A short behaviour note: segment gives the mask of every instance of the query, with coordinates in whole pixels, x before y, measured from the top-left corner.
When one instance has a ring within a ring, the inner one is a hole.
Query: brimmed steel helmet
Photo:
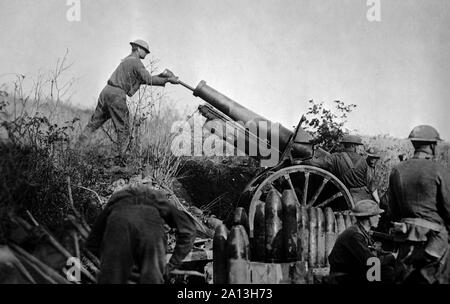
[[[346,136],[345,134],[340,142],[343,143],[349,143],[358,145],[362,145],[362,141],[361,137],[360,137],[356,135],[352,135],[346,134]]]
[[[148,53],[150,53],[149,48],[149,46],[147,42],[141,39],[137,39],[137,40],[130,42],[130,46],[131,45],[137,46],[143,49]]]
[[[380,214],[384,212],[384,210],[379,208],[378,204],[374,201],[369,199],[365,199],[357,202],[352,210],[352,214],[356,217],[368,217]]]
[[[366,150],[367,157],[368,156],[374,158],[381,158],[381,155],[379,150],[375,147],[371,147]]]
[[[411,141],[432,142],[436,142],[441,140],[441,139],[438,132],[434,127],[427,125],[419,125],[414,128],[411,132],[408,137]]]

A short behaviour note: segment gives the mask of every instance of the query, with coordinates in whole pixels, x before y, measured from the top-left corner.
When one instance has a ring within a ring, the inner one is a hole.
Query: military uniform
[[[373,240],[361,225],[357,224],[348,228],[339,235],[331,252],[328,258],[330,266],[330,276],[338,283],[368,283],[367,276],[367,272],[372,265],[367,265],[368,258],[379,257],[381,264],[381,282],[386,283],[390,283],[394,282],[395,276],[395,257],[391,254],[380,255],[376,252]]]
[[[119,153],[124,153],[127,147],[130,134],[129,117],[129,111],[126,101],[126,96],[132,97],[139,89],[140,85],[145,84],[155,86],[165,86],[167,78],[159,76],[151,76],[143,64],[141,60],[133,55],[131,55],[122,60],[122,61],[113,73],[107,83],[107,85],[100,94],[97,106],[92,116],[81,137],[82,140],[87,139],[91,134],[105,123],[109,119],[111,118],[117,133],[117,140]]]
[[[110,199],[107,205],[97,220],[86,243],[87,248],[100,257],[101,261],[100,272],[98,276],[98,283],[126,283],[129,278],[133,266],[137,266],[140,271],[140,283],[158,284],[164,282],[164,275],[166,264],[166,240],[164,230],[164,222],[176,230],[176,246],[169,263],[173,268],[177,268],[192,248],[195,237],[195,225],[186,213],[179,210],[169,201],[163,193],[143,186],[129,187],[115,193]]]
[[[374,169],[369,166],[368,165],[365,158],[356,152],[350,151],[343,151],[345,152],[334,153],[321,159],[316,158],[304,163],[317,166],[334,174],[349,190],[355,202],[365,199],[372,199],[372,194],[375,189],[374,184]]]
[[[438,282],[449,283],[448,242],[448,232],[450,228],[450,174],[443,166],[429,159],[431,155],[421,152],[417,152],[412,159],[402,162],[391,171],[389,182],[389,216],[393,221],[406,223],[406,231],[401,235],[397,235],[401,250],[399,255],[409,267],[410,271],[407,281],[416,282],[433,283]]]

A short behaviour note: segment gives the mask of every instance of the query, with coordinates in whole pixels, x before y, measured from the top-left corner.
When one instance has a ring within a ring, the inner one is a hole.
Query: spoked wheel
[[[261,182],[253,193],[250,203],[249,210],[249,221],[250,235],[253,236],[253,225],[256,206],[260,201],[265,202],[268,194],[271,190],[275,190],[281,196],[285,190],[293,190],[295,198],[298,204],[308,207],[317,207],[322,208],[329,207],[336,211],[347,210],[352,208],[354,204],[353,200],[349,191],[339,179],[329,172],[316,167],[304,165],[294,165],[296,166],[287,167],[277,171],[269,175]]]

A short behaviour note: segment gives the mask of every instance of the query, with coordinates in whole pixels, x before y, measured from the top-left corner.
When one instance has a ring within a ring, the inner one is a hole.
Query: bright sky
[[[81,0],[81,22],[69,22],[66,17],[68,7],[65,0],[1,0],[0,5],[0,84],[8,79],[7,73],[35,74],[39,68],[48,69],[69,49],[73,75],[79,78],[71,102],[94,109],[98,95],[120,60],[130,52],[129,41],[138,38],[149,40],[153,58],[158,58],[161,70],[167,67],[173,71],[184,81],[194,86],[202,79],[214,88],[260,114],[287,127],[295,125],[308,106],[308,100],[324,101],[330,105],[336,99],[359,105],[349,119],[349,126],[364,134],[372,135],[389,133],[398,137],[406,137],[414,125],[426,123],[435,126],[446,140],[450,140],[449,120],[450,112],[450,0],[381,0],[381,22],[368,22],[366,15],[369,8],[365,0],[204,0],[140,0],[130,1],[108,0]],[[200,103],[189,91],[180,86],[167,85],[166,92],[176,101],[175,106],[185,109],[188,104],[194,108]]]

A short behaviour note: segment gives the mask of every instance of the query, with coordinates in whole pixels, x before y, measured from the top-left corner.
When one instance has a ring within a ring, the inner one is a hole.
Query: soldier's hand
[[[405,223],[399,222],[392,222],[394,231],[399,232],[406,233],[407,231],[407,227]]]
[[[168,69],[166,69],[159,75],[162,77],[168,78],[175,77],[176,77],[174,73]]]
[[[177,77],[169,77],[168,79],[167,77],[167,82],[171,83],[172,84],[179,84],[179,78]]]

